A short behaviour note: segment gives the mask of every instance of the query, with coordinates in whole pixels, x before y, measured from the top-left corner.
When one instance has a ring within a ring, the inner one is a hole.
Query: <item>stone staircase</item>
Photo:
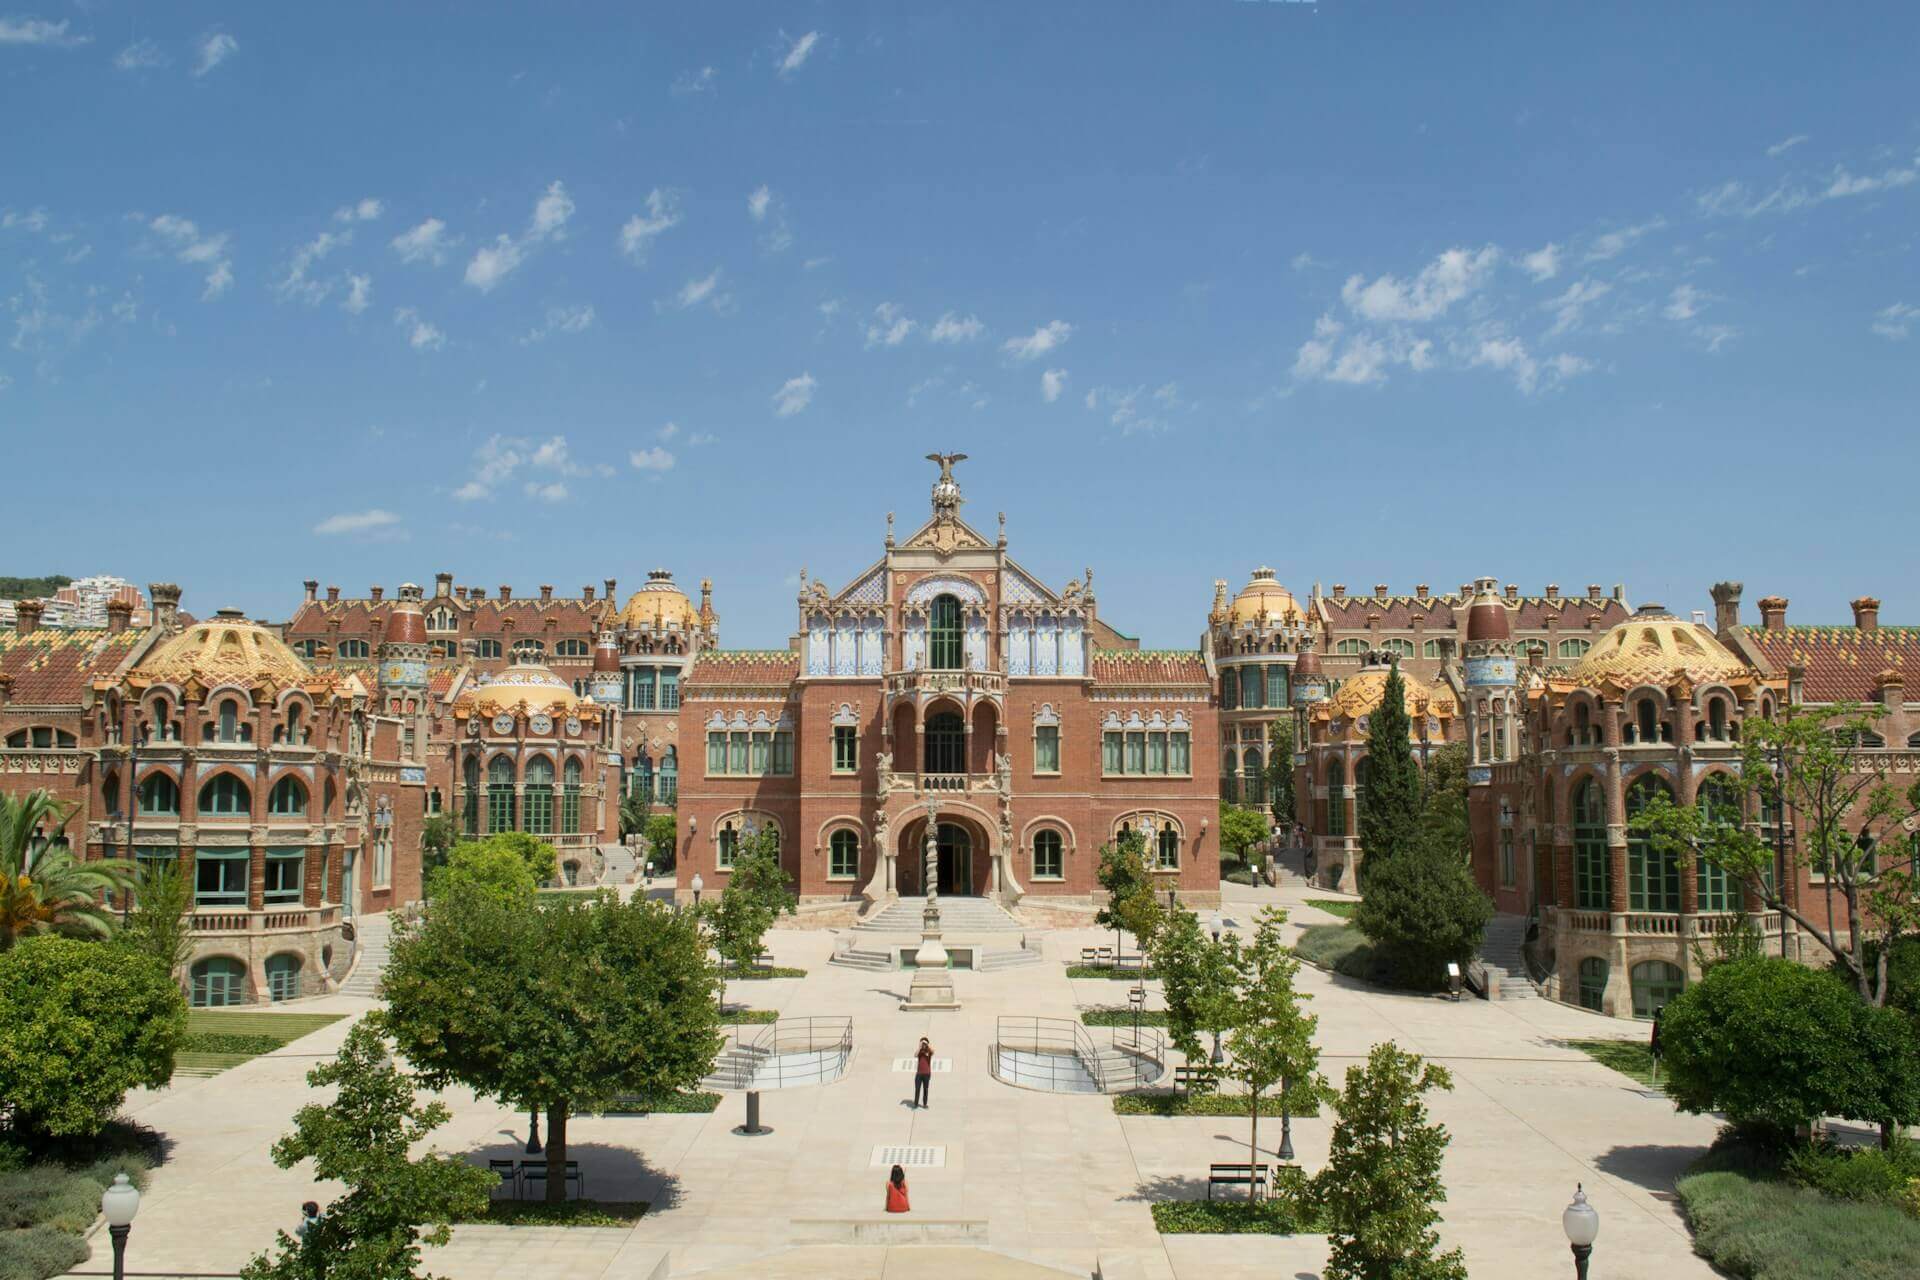
[[[975,968],[981,972],[994,972],[1012,968],[1025,967],[1039,964],[1042,960],[1042,953],[1035,947],[1018,946],[983,951],[979,953]]]
[[[939,901],[943,935],[948,939],[971,938],[982,934],[1017,933],[1026,928],[1002,907],[989,899],[974,897],[941,897]],[[919,936],[922,928],[923,897],[902,897],[873,912],[854,926],[859,931],[906,936]]]
[[[1479,955],[1499,999],[1538,999],[1538,992],[1529,976],[1523,950],[1528,923],[1526,917],[1515,915],[1496,915],[1488,922]]]
[[[340,989],[340,993],[374,999],[380,996],[379,983],[390,956],[391,921],[386,913],[371,913],[354,917],[356,944],[354,966]]]
[[[637,868],[637,860],[632,850],[618,844],[603,844],[598,847],[603,858],[603,871],[600,883],[604,885],[622,885],[633,881]]]
[[[767,1050],[734,1042],[728,1044],[716,1059],[713,1069],[702,1081],[702,1089],[718,1092],[746,1090],[753,1082],[755,1077],[771,1055]]]

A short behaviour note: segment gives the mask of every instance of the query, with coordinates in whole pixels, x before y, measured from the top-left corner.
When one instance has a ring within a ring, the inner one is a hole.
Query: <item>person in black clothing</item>
[[[928,1095],[932,1070],[933,1052],[928,1039],[924,1037],[920,1040],[916,1056],[914,1087],[914,1106],[922,1108],[928,1107]]]

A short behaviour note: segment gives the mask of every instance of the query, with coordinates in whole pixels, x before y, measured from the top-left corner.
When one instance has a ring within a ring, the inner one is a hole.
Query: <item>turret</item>
[[[1464,668],[1470,757],[1469,784],[1490,783],[1492,762],[1512,758],[1514,738],[1516,667],[1508,607],[1499,595],[1495,578],[1478,579],[1468,613]]]
[[[390,608],[379,650],[378,677],[382,693],[424,694],[428,683],[428,664],[430,653],[421,601],[422,593],[419,585],[408,583],[400,586],[398,599]]]
[[[1312,633],[1303,636],[1293,671],[1292,699],[1295,706],[1303,709],[1325,700],[1328,695],[1328,684],[1314,646]]]
[[[619,650],[615,632],[605,629],[598,634],[594,655],[590,685],[591,697],[597,703],[608,706],[619,706],[623,701],[623,677]]]

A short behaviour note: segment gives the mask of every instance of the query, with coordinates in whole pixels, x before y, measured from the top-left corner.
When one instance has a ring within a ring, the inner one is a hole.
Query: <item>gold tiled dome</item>
[[[631,629],[696,629],[699,622],[699,614],[686,595],[675,586],[670,570],[657,569],[649,572],[647,584],[629,597],[623,608],[620,621],[623,627]]]
[[[523,703],[529,712],[546,712],[551,715],[567,714],[585,705],[585,701],[574,693],[568,682],[540,663],[522,661],[492,676],[462,695],[461,701],[476,712],[487,716],[516,711]]]
[[[246,619],[236,610],[222,609],[213,619],[196,624],[158,646],[131,674],[147,681],[180,684],[195,680],[207,686],[229,683],[249,686],[264,685],[282,687],[307,681],[314,675],[300,657],[273,632]]]
[[[1289,611],[1297,615],[1300,611],[1294,596],[1278,583],[1273,570],[1263,566],[1254,571],[1248,584],[1234,598],[1229,609],[1230,619],[1235,623],[1258,621],[1264,613],[1276,621],[1282,620]]]
[[[1390,669],[1386,667],[1368,667],[1341,682],[1340,686],[1323,705],[1328,715],[1353,719],[1372,714],[1381,706]],[[1414,715],[1421,700],[1425,699],[1429,716],[1453,717],[1456,705],[1450,692],[1430,686],[1402,671],[1405,705],[1409,716]]]
[[[1667,685],[1683,675],[1692,684],[1735,680],[1755,674],[1703,625],[1679,619],[1653,605],[1645,606],[1633,617],[1613,627],[1568,674],[1577,687],[1596,688],[1610,684],[1624,689],[1638,684]]]

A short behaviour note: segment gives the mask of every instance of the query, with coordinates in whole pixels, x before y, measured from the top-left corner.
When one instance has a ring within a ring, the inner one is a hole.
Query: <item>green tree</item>
[[[160,963],[128,946],[103,946],[70,937],[31,938],[0,954],[0,1095],[16,1129],[28,1135],[56,1137],[95,1135],[114,1117],[130,1087],[160,1088],[168,1082],[186,1030],[186,1008],[180,989]]]
[[[557,851],[553,845],[527,833],[514,831],[496,833],[475,841],[462,841],[452,846],[447,856],[447,864],[462,861],[475,866],[476,850],[491,850],[509,853],[520,860],[534,880],[536,886],[549,883],[556,879],[558,872]]]
[[[1376,865],[1369,856],[1365,893],[1354,914],[1354,924],[1374,945],[1376,957],[1396,985],[1428,990],[1443,984],[1447,962],[1464,964],[1478,949],[1493,907],[1458,855],[1424,843]]]
[[[35,577],[0,576],[0,598],[13,600],[24,599],[40,599],[54,595],[60,588],[71,585],[72,579],[66,575],[54,574]]]
[[[1247,862],[1250,847],[1269,836],[1268,821],[1256,810],[1223,802],[1220,807],[1219,822],[1219,841],[1223,854],[1236,861]]]
[[[116,941],[157,960],[175,980],[191,958],[193,943],[190,915],[194,898],[193,887],[173,861],[151,863],[140,868],[134,889],[134,902]]]
[[[1270,908],[1260,913],[1254,940],[1244,946],[1236,936],[1227,940],[1231,967],[1237,977],[1226,1040],[1228,1060],[1222,1074],[1244,1086],[1251,1098],[1250,1163],[1258,1163],[1257,1134],[1263,1096],[1279,1087],[1283,1112],[1294,1103],[1330,1097],[1330,1090],[1318,1071],[1319,1051],[1313,1040],[1318,1018],[1305,1013],[1302,1004],[1311,997],[1296,990],[1293,983],[1301,964],[1282,943],[1281,928],[1287,913]]]
[[[735,971],[746,971],[761,952],[765,936],[781,914],[793,914],[798,906],[787,875],[780,863],[778,831],[769,826],[741,839],[724,890],[700,910],[713,937],[714,948]]]
[[[428,816],[423,823],[421,837],[422,863],[423,877],[430,879],[435,869],[445,864],[451,849],[458,839],[455,823],[449,814],[439,813]]]
[[[643,832],[649,820],[650,803],[638,794],[630,793],[621,800],[619,811],[620,831],[623,838],[635,834]]]
[[[1388,672],[1379,706],[1369,717],[1368,744],[1363,787],[1358,808],[1358,832],[1363,852],[1362,879],[1369,878],[1375,868],[1411,849],[1417,841],[1422,809],[1422,782],[1413,754],[1402,679],[1396,661]]]
[[[495,840],[483,842],[463,842],[453,847],[445,864],[436,868],[427,876],[426,889],[429,900],[441,899],[455,881],[467,883],[508,906],[529,909],[535,899],[538,884],[525,859],[515,849]]]
[[[1471,837],[1468,810],[1468,750],[1465,743],[1447,743],[1432,751],[1422,775],[1423,795],[1418,840],[1422,845],[1451,855],[1466,863],[1471,859]]]
[[[1283,715],[1269,725],[1266,777],[1271,812],[1276,822],[1288,827],[1297,821],[1295,783],[1295,732],[1292,720]]]
[[[647,818],[643,831],[649,854],[657,873],[672,869],[677,859],[678,836],[677,819],[673,813],[654,814]]]
[[[1100,849],[1097,879],[1109,896],[1095,916],[1096,923],[1116,932],[1116,957],[1121,949],[1121,930],[1133,933],[1137,944],[1144,952],[1160,922],[1160,910],[1146,862],[1146,841],[1143,832],[1130,827]]]
[[[1437,1205],[1447,1198],[1440,1171],[1449,1136],[1444,1126],[1429,1121],[1423,1094],[1433,1089],[1451,1090],[1453,1081],[1445,1069],[1387,1043],[1374,1046],[1365,1066],[1348,1068],[1344,1090],[1334,1104],[1339,1118],[1333,1131],[1329,1162],[1315,1180],[1331,1244],[1327,1280],[1466,1280],[1467,1270],[1459,1249],[1438,1254]]]
[[[1200,1063],[1208,1057],[1201,1035],[1221,1036],[1232,1022],[1237,992],[1238,973],[1230,945],[1212,942],[1202,930],[1197,914],[1184,908],[1169,912],[1155,935],[1151,956],[1152,970],[1161,981],[1167,1009],[1169,1039],[1190,1063]]]
[[[59,803],[50,791],[38,788],[17,797],[0,793],[0,952],[27,936],[52,932],[110,937],[118,921],[103,904],[104,894],[128,891],[134,879],[134,868],[124,860],[104,859],[81,861],[75,857],[64,831],[75,810]]]
[[[547,1197],[563,1200],[567,1117],[580,1105],[627,1095],[666,1095],[691,1086],[709,1072],[720,1045],[717,977],[694,916],[638,899],[622,903],[612,892],[565,896],[529,911],[511,907],[457,879],[418,924],[402,931],[381,982],[388,1004],[381,1023],[430,1088],[456,1083],[517,1106],[544,1106],[549,1127]]]
[[[454,1155],[430,1154],[411,1159],[410,1149],[451,1118],[444,1103],[417,1104],[413,1083],[393,1065],[379,1032],[365,1019],[352,1028],[337,1056],[307,1073],[307,1085],[315,1089],[339,1086],[331,1103],[305,1105],[295,1114],[293,1131],[273,1144],[272,1158],[281,1169],[312,1159],[315,1179],[344,1184],[346,1191],[328,1204],[321,1219],[301,1239],[279,1232],[274,1253],[257,1255],[242,1269],[243,1280],[388,1280],[417,1277],[422,1243],[438,1247],[448,1242],[451,1222],[483,1213],[497,1176]]]

